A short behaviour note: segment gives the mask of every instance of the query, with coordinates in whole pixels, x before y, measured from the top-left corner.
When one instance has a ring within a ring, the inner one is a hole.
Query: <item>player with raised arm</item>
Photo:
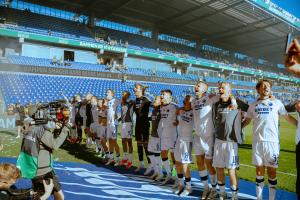
[[[256,85],[256,89],[259,96],[256,102],[250,105],[246,115],[246,118],[243,123],[243,127],[247,126],[253,118],[252,152],[252,161],[256,168],[256,191],[257,199],[263,199],[262,193],[264,185],[264,179],[265,169],[267,169],[269,186],[269,199],[271,200],[275,199],[276,195],[276,187],[277,183],[276,172],[276,168],[278,167],[279,151],[280,151],[279,144],[279,116],[283,116],[288,122],[296,126],[297,126],[297,120],[288,114],[284,106],[281,101],[273,98],[270,98],[271,94],[271,89],[272,85],[270,81],[264,79],[259,81]]]
[[[106,135],[109,142],[109,159],[106,165],[110,165],[111,163],[115,163],[115,166],[118,166],[120,161],[120,151],[119,146],[117,142],[117,131],[115,121],[117,110],[117,108],[120,104],[120,100],[119,100],[114,97],[115,93],[114,92],[112,89],[108,89],[106,94],[107,106],[107,132],[106,130],[107,135]],[[114,150],[116,153],[116,159],[114,159]]]
[[[172,101],[172,91],[170,90],[163,90],[162,93],[162,100],[161,111],[161,119],[159,124],[159,128],[161,132],[161,156],[163,164],[164,167],[167,173],[167,176],[163,183],[164,184],[165,184],[170,180],[172,179],[171,169],[169,160],[168,156],[169,150],[173,161],[175,164],[174,150],[177,138],[177,131],[176,127],[177,123],[176,124],[177,118],[176,113],[178,106],[174,103]]]
[[[212,115],[212,104],[220,99],[218,96],[212,96],[211,98],[207,95],[208,85],[202,81],[198,81],[195,87],[195,91],[196,97],[192,101],[192,106],[194,117],[194,122],[195,134],[193,138],[193,146],[196,157],[196,161],[201,181],[204,185],[204,190],[202,194],[201,199],[213,199],[217,196],[216,185],[217,187],[216,173],[215,169],[212,165],[213,152],[214,144],[214,137]],[[210,182],[212,187],[210,190],[208,183],[208,175],[207,171],[209,172]]]
[[[178,188],[175,191],[175,193],[181,196],[186,196],[192,193],[191,180],[191,175],[189,165],[192,161],[192,144],[193,138],[192,134],[194,125],[194,116],[191,104],[192,97],[189,95],[187,95],[184,100],[184,107],[177,110],[177,123],[178,137],[176,143],[174,154],[176,162],[176,167],[177,175],[179,182]],[[185,179],[182,178],[185,177]]]

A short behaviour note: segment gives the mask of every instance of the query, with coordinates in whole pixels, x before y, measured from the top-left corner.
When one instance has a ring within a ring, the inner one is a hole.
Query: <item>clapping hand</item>
[[[288,71],[294,74],[299,77],[300,77],[300,45],[298,40],[294,38],[291,44],[288,48],[288,53],[285,60],[285,64],[287,71]]]

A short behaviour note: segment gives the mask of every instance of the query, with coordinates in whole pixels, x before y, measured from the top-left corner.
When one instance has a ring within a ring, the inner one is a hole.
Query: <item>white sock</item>
[[[212,174],[214,175],[210,175],[210,181],[212,188],[212,190],[216,190],[217,182],[216,178],[216,174]]]
[[[101,153],[102,149],[102,145],[101,145],[99,140],[97,139],[95,140],[97,151],[98,149]]]
[[[236,196],[238,192],[237,186],[235,185],[231,185],[232,196]]]
[[[179,184],[182,186],[184,186],[184,183],[183,174],[177,174],[177,177],[179,181]]]
[[[18,137],[22,136],[21,135],[21,126],[17,126],[18,132]]]
[[[131,163],[132,161],[133,156],[132,153],[129,153],[128,155],[128,159]]]
[[[258,200],[262,200],[262,196],[263,197],[262,195],[264,186],[264,176],[256,176],[256,192],[257,198]]]
[[[277,181],[276,177],[275,179],[270,179],[270,177],[268,181],[269,183],[269,200],[274,200],[276,196],[276,191]]]
[[[162,169],[162,161],[160,157],[161,156],[155,156],[156,164],[158,169],[158,173],[163,174]]]
[[[203,184],[204,184],[204,188],[207,189],[209,188],[208,183],[208,177],[207,170],[201,170],[203,171],[199,171],[200,178]]]
[[[155,170],[156,166],[156,163],[154,155],[150,155],[148,156],[149,158],[151,163],[148,164],[148,168],[154,168]]]
[[[225,183],[218,182],[220,193],[225,193]]]
[[[186,186],[191,188],[191,177],[189,178],[185,178],[185,180]]]
[[[116,159],[115,159],[117,162],[120,161],[120,155],[116,155]]]
[[[163,165],[168,175],[172,174],[171,173],[171,169],[169,160],[168,159],[164,161],[163,160]]]
[[[127,152],[124,152],[123,155],[123,160],[127,160],[128,159],[127,154]]]

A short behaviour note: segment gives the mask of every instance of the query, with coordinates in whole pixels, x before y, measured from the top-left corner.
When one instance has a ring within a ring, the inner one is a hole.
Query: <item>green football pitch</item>
[[[295,143],[295,134],[296,128],[289,124],[281,118],[280,123],[280,146],[281,148],[279,160],[279,165],[277,177],[278,177],[278,187],[295,193],[296,173],[296,166]],[[70,162],[91,163],[101,163],[100,158],[96,157],[94,148],[87,149],[84,144],[76,144],[72,145],[65,143],[60,149],[54,152],[55,161],[59,161],[61,162],[66,161]],[[238,178],[251,181],[255,181],[255,169],[251,162],[252,156],[252,124],[245,129],[245,144],[239,146],[240,168],[238,172]],[[0,130],[0,136],[4,145],[4,149],[0,153],[0,157],[17,157],[20,150],[21,140],[15,138],[16,134],[16,130]],[[137,160],[136,145],[134,141],[134,164],[137,164]],[[118,143],[121,149],[121,140],[119,135]],[[191,165],[193,170],[197,170],[195,164]]]

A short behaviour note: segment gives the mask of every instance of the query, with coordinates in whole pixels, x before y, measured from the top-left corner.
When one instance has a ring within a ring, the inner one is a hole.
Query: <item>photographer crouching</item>
[[[46,105],[42,105],[38,107],[27,130],[25,131],[20,154],[17,163],[18,168],[21,170],[21,174],[23,178],[27,178],[32,180],[32,186],[34,191],[41,195],[45,193],[43,182],[47,182],[52,178],[54,186],[52,192],[55,200],[63,200],[64,196],[58,179],[54,172],[52,152],[60,147],[68,136],[71,125],[69,124],[70,108],[63,103],[58,101],[59,102],[52,102]],[[50,120],[55,121],[55,127],[51,127],[47,125]],[[62,110],[62,117],[57,118],[57,111]]]

